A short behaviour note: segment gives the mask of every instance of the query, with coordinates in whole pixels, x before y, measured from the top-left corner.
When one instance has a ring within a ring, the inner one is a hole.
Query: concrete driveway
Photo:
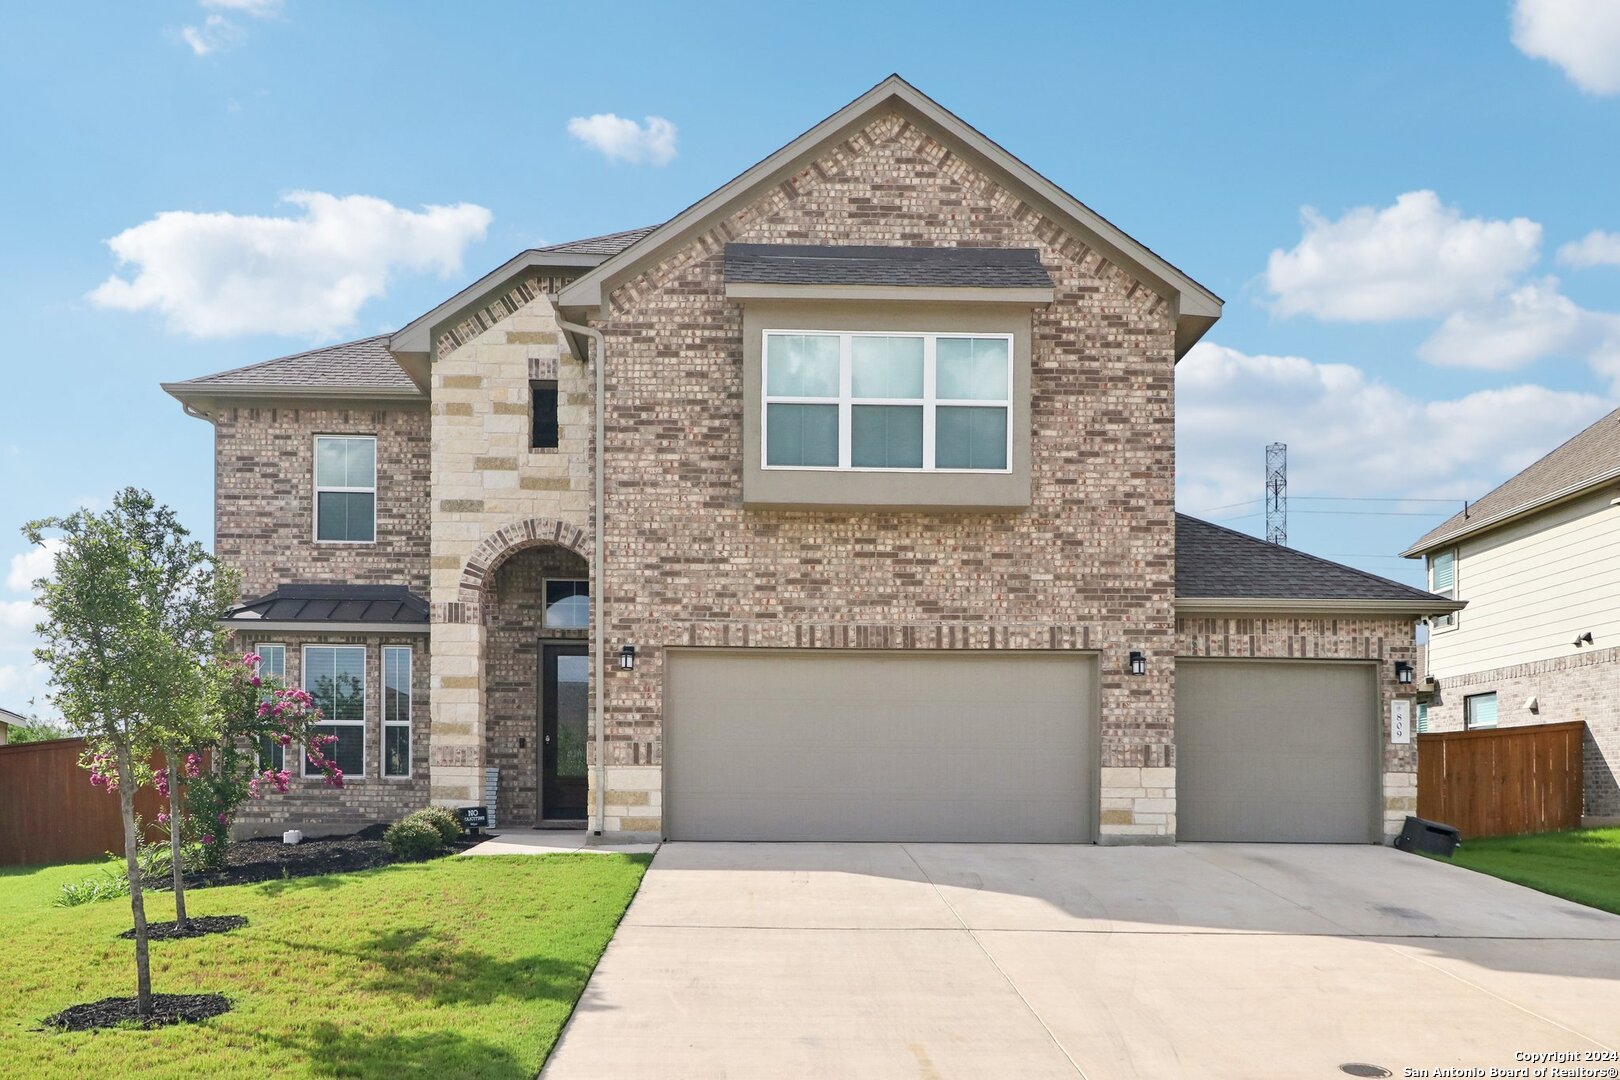
[[[551,1078],[1050,1077],[1342,1078],[1341,1064],[1366,1063],[1405,1077],[1448,1067],[1540,1068],[1518,1054],[1591,1053],[1579,1067],[1613,1070],[1620,1045],[1620,918],[1388,848],[1189,844],[1171,848],[854,844],[666,844],[659,853],[543,1075]]]

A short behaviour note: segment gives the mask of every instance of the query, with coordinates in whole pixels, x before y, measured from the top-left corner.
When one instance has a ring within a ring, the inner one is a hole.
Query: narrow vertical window
[[[411,773],[412,652],[411,647],[389,647],[382,649],[383,682],[383,775],[387,777],[409,777]]]
[[[531,449],[553,449],[559,446],[558,389],[556,381],[534,381],[530,383],[531,393]]]
[[[335,736],[337,741],[324,747],[325,756],[335,761],[347,777],[360,778],[364,771],[365,713],[365,671],[366,649],[362,646],[306,646],[303,651],[303,688],[310,693],[323,715],[323,723],[315,728],[317,734]],[[311,765],[306,755],[303,765],[304,776],[319,776],[321,771]]]
[[[1456,595],[1456,551],[1446,551],[1431,556],[1429,561],[1430,583],[1430,591],[1448,599],[1453,599]],[[1456,612],[1433,616],[1430,621],[1431,630],[1443,630],[1453,628],[1456,624]]]
[[[252,650],[261,658],[256,672],[263,678],[273,678],[278,683],[285,683],[285,644],[259,643]],[[285,747],[270,736],[261,736],[258,748],[259,769],[279,771],[285,767]]]
[[[350,542],[373,542],[375,538],[376,494],[376,438],[369,436],[317,436],[315,440],[315,538],[319,541]]]

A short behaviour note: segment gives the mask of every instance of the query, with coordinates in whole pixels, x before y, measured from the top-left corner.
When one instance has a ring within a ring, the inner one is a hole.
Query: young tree
[[[152,779],[147,763],[152,752],[196,735],[203,719],[206,685],[202,662],[217,650],[216,622],[234,597],[235,585],[229,574],[217,572],[210,556],[180,525],[174,513],[140,489],[126,488],[116,495],[111,509],[101,514],[82,509],[70,515],[32,521],[22,531],[31,543],[43,546],[48,531],[61,538],[52,575],[34,583],[46,619],[37,628],[43,643],[34,655],[50,670],[54,701],[66,722],[85,736],[92,784],[115,787],[121,801],[127,871],[136,938],[138,1012],[150,1015],[151,995],[147,934],[134,807],[135,789]],[[182,864],[176,849],[175,881],[178,905],[183,903]]]

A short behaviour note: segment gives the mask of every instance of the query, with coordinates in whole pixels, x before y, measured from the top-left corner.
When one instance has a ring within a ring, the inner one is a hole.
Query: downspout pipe
[[[558,310],[558,326],[566,332],[583,335],[591,339],[595,346],[594,401],[594,438],[593,567],[595,579],[591,600],[594,651],[597,667],[592,679],[594,704],[596,765],[597,778],[595,803],[596,819],[595,836],[602,837],[605,820],[605,684],[606,680],[605,633],[604,499],[605,427],[605,339],[600,329],[566,321]]]

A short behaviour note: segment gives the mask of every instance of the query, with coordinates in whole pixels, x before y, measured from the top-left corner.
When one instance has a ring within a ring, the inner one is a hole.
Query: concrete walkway
[[[489,839],[458,854],[465,856],[558,854],[562,853],[631,854],[656,852],[657,844],[612,846],[593,846],[588,844],[586,830],[559,830],[513,829],[491,831]]]
[[[1165,848],[865,844],[732,845],[664,844],[542,1076],[555,1080],[594,1078],[844,1077],[1342,1078],[1341,1064],[1370,1063],[1388,1070],[1524,1066],[1517,1054],[1620,1050],[1620,919],[1462,869],[1375,847],[1193,845]]]

